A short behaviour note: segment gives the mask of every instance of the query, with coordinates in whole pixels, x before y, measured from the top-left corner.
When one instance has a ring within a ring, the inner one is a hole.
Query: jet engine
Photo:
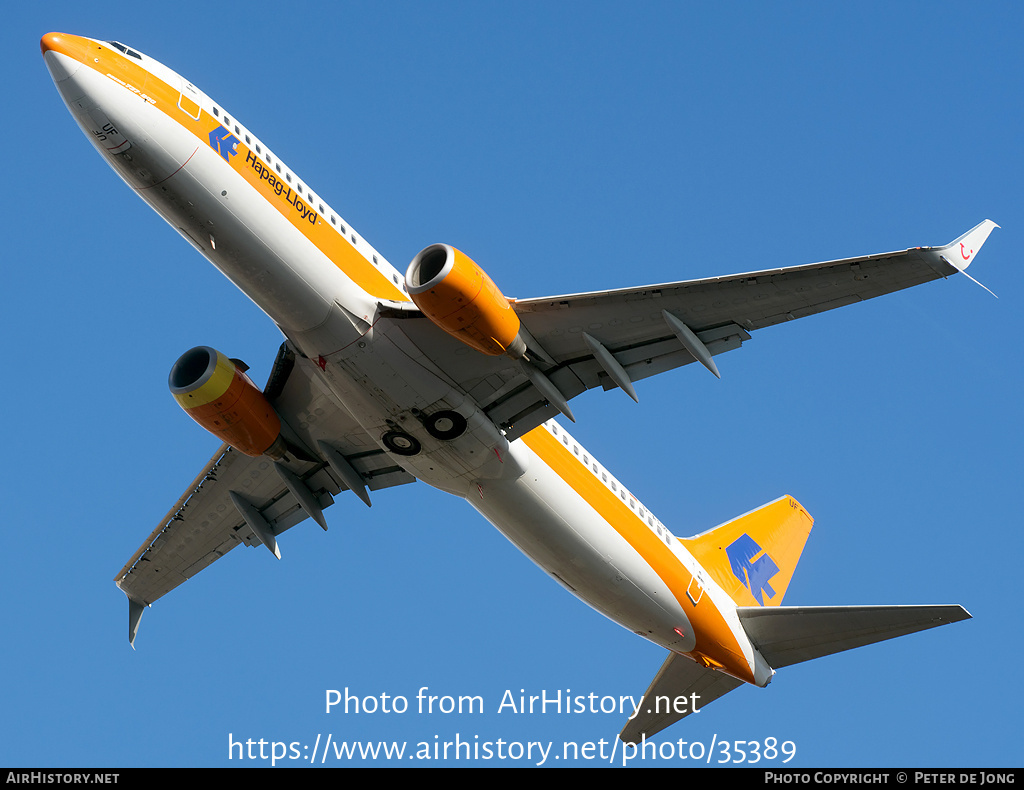
[[[487,274],[471,259],[460,251],[446,244],[433,244],[415,255],[406,273],[406,289],[419,310],[443,330],[472,348],[492,356],[506,354],[517,359],[523,357],[527,346],[520,333],[520,321],[513,307]]]
[[[195,347],[181,356],[170,371],[168,385],[176,401],[197,423],[239,451],[250,456],[270,455],[274,457],[282,454],[284,443],[281,433],[280,419],[263,394],[246,375],[244,363],[230,359],[211,347]]]

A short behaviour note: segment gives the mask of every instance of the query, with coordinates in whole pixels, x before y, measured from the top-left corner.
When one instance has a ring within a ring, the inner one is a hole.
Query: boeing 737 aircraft
[[[129,601],[129,640],[133,646],[143,609],[239,545],[264,546],[279,559],[282,533],[308,517],[327,530],[323,510],[347,489],[369,507],[370,492],[418,480],[463,498],[559,584],[610,619],[669,651],[637,714],[619,736],[637,743],[686,715],[691,709],[656,704],[658,699],[698,696],[701,707],[746,682],[763,688],[780,667],[967,618],[961,606],[780,607],[813,521],[790,495],[695,537],[678,538],[553,418],[574,420],[569,401],[589,388],[620,389],[637,401],[636,381],[694,362],[719,377],[715,356],[740,347],[756,330],[965,271],[996,224],[986,220],[950,244],[744,274],[618,290],[509,300],[472,259],[448,244],[432,244],[416,255],[403,276],[239,119],[179,74],[126,44],[50,32],[41,41],[45,63],[70,113],[103,158],[130,187],[269,316],[286,337],[262,391],[247,377],[245,364],[207,346],[190,349],[171,368],[168,385],[181,408],[224,443],[114,579]]]

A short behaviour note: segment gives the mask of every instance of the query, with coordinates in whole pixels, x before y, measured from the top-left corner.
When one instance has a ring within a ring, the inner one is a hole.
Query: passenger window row
[[[635,513],[641,521],[645,521],[650,529],[664,542],[668,545],[672,545],[673,539],[671,532],[613,477],[602,467],[562,428],[554,420],[550,420],[543,425],[555,438],[560,438],[563,445],[570,449],[584,467],[614,493]]]

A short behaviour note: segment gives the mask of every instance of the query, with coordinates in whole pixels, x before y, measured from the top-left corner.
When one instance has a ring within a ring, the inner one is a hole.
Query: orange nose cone
[[[94,49],[98,49],[97,43],[90,39],[75,35],[56,32],[51,32],[43,36],[40,42],[41,50],[44,56],[46,52],[53,51],[70,57],[82,63],[86,58],[95,56]]]
[[[54,32],[50,32],[43,36],[40,43],[41,51],[44,55],[48,51],[61,51],[63,40],[62,34]]]

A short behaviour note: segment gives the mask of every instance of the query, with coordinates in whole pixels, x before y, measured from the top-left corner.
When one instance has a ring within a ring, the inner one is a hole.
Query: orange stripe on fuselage
[[[240,140],[228,164],[355,283],[373,297],[398,301],[409,301],[407,296],[383,273],[353,247],[346,237],[328,223],[292,189],[289,196],[283,188],[280,195],[247,161],[249,154],[255,159],[258,155]],[[181,90],[168,84],[131,58],[108,46],[82,37],[63,34],[49,34],[44,40],[44,47],[60,51],[97,71],[154,106],[200,140],[203,145],[210,146],[210,134],[223,124],[203,109],[198,120],[190,116],[178,106]],[[296,199],[315,216],[315,222],[309,222],[310,214],[296,209]],[[267,164],[265,151],[261,162],[277,176],[276,166]],[[274,157],[275,165],[282,163]],[[233,136],[235,130],[227,129]],[[281,181],[286,183],[282,172]]]
[[[719,666],[732,675],[747,682],[754,682],[753,674],[731,629],[708,595],[703,595],[695,606],[685,593],[693,577],[672,551],[621,499],[594,476],[568,448],[541,425],[524,435],[522,441],[597,512],[612,528],[636,550],[667,586],[686,614],[695,631],[696,646],[689,656],[702,663]]]

